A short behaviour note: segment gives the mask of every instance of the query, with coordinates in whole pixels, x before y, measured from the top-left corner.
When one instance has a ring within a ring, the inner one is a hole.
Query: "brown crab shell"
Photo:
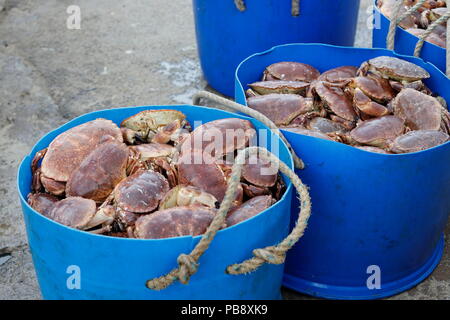
[[[416,152],[428,149],[445,143],[450,139],[449,135],[445,133],[440,131],[430,130],[415,130],[407,133],[398,137],[394,140],[390,150],[395,153],[407,153]]]
[[[135,173],[120,182],[115,189],[114,194],[114,198],[117,206],[124,210],[135,213],[147,213],[151,212],[157,208],[160,202],[169,190],[169,184],[166,178],[159,173],[148,170],[143,170]]]
[[[358,68],[353,66],[343,66],[332,69],[331,69],[321,74],[318,78],[319,81],[323,81],[336,84],[346,84],[355,77],[357,72]]]
[[[104,201],[110,194],[118,183],[126,177],[126,172],[129,156],[129,149],[124,143],[110,142],[101,145],[89,154],[83,161],[78,168],[74,170],[69,179],[66,186],[66,196],[79,196],[99,202]]]
[[[312,119],[311,119],[307,125],[307,129],[312,130],[318,131],[325,134],[335,132],[342,132],[346,131],[345,127],[341,125],[341,124],[326,118],[322,117],[316,117]]]
[[[48,216],[48,214],[52,209],[57,202],[61,200],[60,199],[52,195],[45,193],[30,193],[27,200],[28,204],[35,210],[45,216]]]
[[[357,115],[354,109],[351,101],[342,89],[337,87],[329,86],[324,82],[319,81],[314,84],[314,90],[321,99],[333,113],[342,118],[349,121],[353,121],[356,119]]]
[[[430,74],[424,69],[419,66],[407,61],[398,58],[386,56],[379,56],[368,61],[369,66],[369,70],[386,78],[401,81],[408,81],[408,82],[420,80],[425,79],[430,77]]]
[[[70,129],[56,137],[50,144],[47,152],[42,161],[41,170],[44,176],[53,180],[62,182],[66,182],[72,173],[91,152],[101,144],[108,141],[114,140],[118,142],[123,142],[121,130],[112,121],[104,119],[98,119],[85,123]]]
[[[265,76],[262,78],[265,80],[275,80],[273,79],[292,81],[298,81],[311,82],[316,79],[320,76],[320,72],[315,68],[310,65],[302,63],[296,62],[278,62],[280,63],[275,63],[267,67],[264,73]]]
[[[433,97],[412,89],[406,88],[399,93],[393,101],[394,114],[405,121],[405,124],[412,130],[439,130],[441,126],[442,108],[440,101]]]
[[[361,76],[355,77],[352,81],[352,86],[358,88],[366,95],[372,99],[380,103],[385,103],[391,100],[395,97],[395,92],[390,85],[389,80],[371,76]]]
[[[354,104],[360,111],[369,116],[376,117],[380,117],[389,114],[389,109],[384,106],[378,103],[371,100],[363,91],[358,88],[354,89],[354,96],[353,100]]]
[[[226,219],[226,226],[229,227],[235,225],[251,218],[255,216],[268,208],[273,204],[274,200],[271,195],[263,195],[261,196],[257,196],[243,203],[243,204],[229,212]]]
[[[274,81],[262,81],[253,83],[249,85],[253,90],[259,94],[264,95],[276,93],[281,94],[299,94],[303,95],[307,93],[306,92],[310,84],[309,82],[297,81],[289,81],[278,80]]]
[[[201,151],[217,158],[221,158],[224,155],[246,147],[256,136],[256,131],[252,123],[248,120],[236,118],[226,118],[212,121],[204,124],[196,128],[183,142],[180,148],[182,154],[186,154],[196,150],[201,150]]]
[[[258,111],[263,114],[271,120],[278,126],[287,125],[294,119],[301,114],[304,114],[315,109],[311,99],[305,98],[299,95],[289,94],[270,94],[261,96],[251,97],[247,99],[248,107]]]
[[[190,185],[200,188],[202,190],[211,194],[221,202],[223,199],[226,191],[227,185],[225,174],[212,156],[200,150],[191,150],[191,152],[183,153],[177,161],[179,184]]]
[[[67,226],[79,229],[83,229],[92,220],[96,213],[96,204],[94,200],[87,199],[80,197],[68,197],[56,203],[55,204],[48,214],[49,218],[57,222]]]
[[[390,142],[403,133],[405,129],[404,125],[404,121],[400,118],[392,115],[382,117],[373,119],[361,122],[357,127],[350,132],[350,137],[355,141],[360,144],[368,145],[376,147],[383,148]]]
[[[251,154],[245,163],[242,168],[242,178],[248,182],[254,185],[261,187],[270,187],[274,186],[277,180],[278,170],[278,166],[276,166],[266,159],[261,158],[255,154]]]
[[[135,234],[137,238],[144,239],[160,239],[184,236],[195,236],[203,234],[211,223],[216,213],[215,209],[195,205],[193,206],[189,206],[175,207],[155,212],[151,214],[140,217],[135,224]]]

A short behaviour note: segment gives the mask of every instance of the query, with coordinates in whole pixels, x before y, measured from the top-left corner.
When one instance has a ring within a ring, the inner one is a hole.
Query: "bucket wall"
[[[421,51],[420,56],[424,61],[429,61],[442,71],[446,73],[446,49],[425,41]],[[372,38],[373,42],[372,46],[375,48],[387,48],[386,41],[390,24],[390,20],[380,12],[375,5],[375,22],[379,21],[379,25],[373,29]],[[407,55],[413,55],[415,48],[419,38],[413,35],[398,26],[396,31],[394,51],[400,54]]]
[[[40,215],[27,204],[25,199],[30,191],[31,177],[30,162],[36,152],[46,147],[59,134],[77,125],[98,118],[107,118],[119,124],[122,120],[141,111],[149,109],[175,109],[184,112],[193,125],[195,120],[206,122],[222,118],[233,117],[247,118],[219,110],[192,106],[177,106],[155,107],[151,106],[115,109],[93,112],[77,118],[44,136],[20,165],[18,176],[18,189],[25,219],[28,240],[37,276],[42,294],[45,299],[279,299],[284,265],[265,265],[253,274],[236,276],[225,274],[225,268],[230,264],[240,262],[251,257],[253,249],[275,244],[285,237],[289,229],[289,216],[291,209],[292,185],[286,178],[287,190],[282,199],[270,208],[249,220],[235,226],[219,231],[210,248],[200,260],[199,269],[187,286],[177,282],[165,290],[153,291],[146,288],[146,280],[163,275],[176,267],[176,260],[179,254],[190,252],[201,237],[181,237],[157,240],[128,239],[108,237],[75,230],[56,223]],[[292,159],[284,143],[269,131],[259,132],[259,138],[267,141],[267,147],[270,151],[272,146],[279,145],[279,158],[292,168]],[[250,118],[257,129],[267,129],[264,125]],[[79,275],[80,283],[75,279]]]
[[[299,42],[327,43],[336,45],[351,46],[354,41],[359,5],[359,0],[327,0],[301,1],[299,17],[291,16],[291,0],[246,0],[246,11],[240,12],[236,7],[233,0],[193,0],[193,7],[196,27],[197,45],[204,77],[213,88],[228,96],[233,96],[234,80],[234,72],[237,66],[243,59],[252,54],[280,44]]]
[[[413,286],[429,275],[439,262],[443,249],[443,233],[450,210],[450,143],[417,153],[397,155],[371,153],[332,141],[327,141],[282,130],[298,155],[304,160],[306,168],[296,172],[311,189],[312,213],[307,231],[304,236],[288,255],[284,280],[284,286],[315,296],[340,299],[374,299],[396,294]],[[253,55],[242,62],[236,72],[236,101],[245,105],[245,90],[248,84],[258,80],[266,66],[279,61],[295,61],[311,64],[322,72],[335,67],[346,65],[359,66],[362,62],[381,55],[396,56],[417,64],[429,71],[432,77],[424,82],[430,89],[450,101],[450,81],[436,67],[417,58],[400,56],[389,50],[375,49],[349,48],[310,44],[292,44],[276,47],[262,53]],[[375,272],[380,275],[381,288],[369,289],[367,285],[369,279]],[[292,221],[298,214],[292,211]],[[294,198],[293,209],[297,205]]]

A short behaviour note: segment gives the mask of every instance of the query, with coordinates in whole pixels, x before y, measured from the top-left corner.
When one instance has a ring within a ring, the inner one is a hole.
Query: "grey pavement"
[[[23,221],[15,184],[16,172],[19,162],[27,153],[41,135],[78,115],[95,110],[116,107],[137,105],[189,103],[194,92],[208,87],[202,77],[197,56],[191,0],[138,0],[130,1],[108,0],[0,0],[0,233],[0,299],[37,299],[41,298],[27,244]],[[449,240],[450,228],[447,228],[447,247],[443,260],[433,274],[420,285],[391,299],[450,299],[450,265]],[[370,32],[366,27],[367,15],[366,10],[371,0],[362,0],[357,37],[355,46],[371,47]],[[81,7],[81,30],[66,29],[67,7],[73,4]],[[284,296],[288,299],[307,299],[309,297],[284,289]]]

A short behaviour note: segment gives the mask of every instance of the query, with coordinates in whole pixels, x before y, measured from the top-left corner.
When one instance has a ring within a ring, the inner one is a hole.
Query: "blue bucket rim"
[[[402,58],[415,59],[433,69],[439,73],[449,81],[450,79],[439,69],[431,63],[423,60],[422,58],[396,53],[395,51],[382,48],[363,48],[340,46],[318,43],[291,43],[274,46],[267,50],[253,54],[244,59],[238,66],[235,71],[235,80],[238,85],[239,83],[239,88],[243,93],[245,91],[238,75],[242,66],[258,56],[269,54],[279,48],[288,47],[308,46],[309,47],[326,47],[334,49],[354,51],[372,51],[389,52],[395,57]],[[324,143],[337,144],[344,148],[357,152],[361,152],[372,155],[374,157],[409,157],[417,154],[434,151],[446,147],[450,147],[450,140],[440,145],[424,150],[415,152],[399,154],[389,154],[377,153],[364,150],[342,143],[331,140],[326,140],[315,137],[307,136],[285,130],[281,128],[282,132],[288,132],[293,135],[300,136],[307,138],[315,139],[324,141]]]
[[[406,30],[401,27],[397,25],[396,28],[396,32],[400,31],[401,33],[405,33],[407,37],[407,35],[409,35],[411,39],[415,39],[415,43],[419,41],[419,38],[415,35],[406,31]],[[383,14],[379,9],[377,5],[378,0],[373,0],[373,4],[374,10],[382,16],[389,21],[391,20]],[[424,44],[425,45],[429,45],[443,51],[441,52],[445,54],[446,49],[436,45],[430,42],[425,41]],[[395,51],[395,46],[394,49]]]
[[[65,128],[64,132],[73,127],[70,124],[87,116],[87,115],[105,112],[112,110],[129,109],[138,109],[151,110],[155,108],[160,109],[174,107],[181,108],[183,107],[204,109],[218,111],[234,117],[239,117],[251,121],[257,122],[274,134],[272,130],[264,124],[253,118],[244,115],[232,113],[227,111],[208,107],[184,104],[174,104],[172,105],[159,105],[137,106],[133,106],[113,108],[97,110],[80,115],[49,131],[42,136],[33,146],[29,154],[22,159],[17,170],[16,185],[21,202],[34,214],[50,223],[56,228],[60,228],[65,231],[78,233],[82,236],[97,237],[114,241],[143,241],[150,242],[173,241],[178,241],[181,239],[191,239],[191,241],[199,240],[204,235],[192,236],[189,235],[185,236],[174,237],[159,239],[145,239],[129,238],[113,237],[99,234],[95,234],[66,226],[46,217],[32,208],[21,191],[20,182],[21,175],[22,170],[26,170],[25,163],[30,158],[30,162],[37,151],[35,150],[40,143],[50,135]],[[218,231],[217,234],[221,234],[236,228],[242,227],[258,217],[259,216],[268,214],[269,210],[274,209],[279,206],[282,201],[286,201],[287,196],[293,187],[292,183],[289,179],[285,179],[286,186],[286,190],[282,197],[276,203],[254,216],[237,224]],[[294,164],[293,159],[288,147],[282,139],[278,138],[280,144],[287,152],[289,156],[289,163],[286,163],[292,171],[294,169]]]

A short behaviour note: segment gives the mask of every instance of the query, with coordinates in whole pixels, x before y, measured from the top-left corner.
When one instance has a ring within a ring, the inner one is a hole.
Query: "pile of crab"
[[[225,194],[236,152],[256,142],[256,130],[250,121],[237,118],[221,119],[202,124],[193,131],[183,112],[172,110],[146,110],[124,120],[119,127],[108,119],[98,119],[76,126],[56,137],[47,148],[37,153],[32,162],[32,191],[28,196],[28,202],[36,211],[57,222],[73,228],[110,236],[149,239],[157,239],[189,235],[196,236],[204,233],[215,215]],[[227,216],[224,228],[237,224],[252,217],[266,209],[280,199],[285,191],[285,186],[277,168],[256,154],[248,158],[243,166],[241,181],[232,206]]]
[[[418,8],[418,10],[405,18],[398,25],[408,32],[418,37],[422,35],[429,26],[431,24],[442,16],[447,12],[446,2],[443,0],[426,0],[422,6]],[[446,48],[446,22],[444,22],[437,26],[425,40],[443,48]],[[377,5],[382,13],[391,20],[395,18],[398,6],[398,0],[378,0]],[[418,2],[417,0],[399,0],[403,2],[403,6],[400,9],[399,16],[406,12]]]
[[[270,65],[265,69],[262,81],[250,84],[246,93],[248,106],[262,113],[272,120],[278,127],[301,134],[344,143],[370,152],[385,153],[407,153],[425,150],[449,141],[450,123],[450,115],[447,109],[445,100],[440,97],[435,97],[422,80],[429,78],[430,74],[420,66],[394,57],[380,56],[365,62],[360,67],[344,66],[329,70],[321,74],[313,66],[297,62],[281,62]]]

